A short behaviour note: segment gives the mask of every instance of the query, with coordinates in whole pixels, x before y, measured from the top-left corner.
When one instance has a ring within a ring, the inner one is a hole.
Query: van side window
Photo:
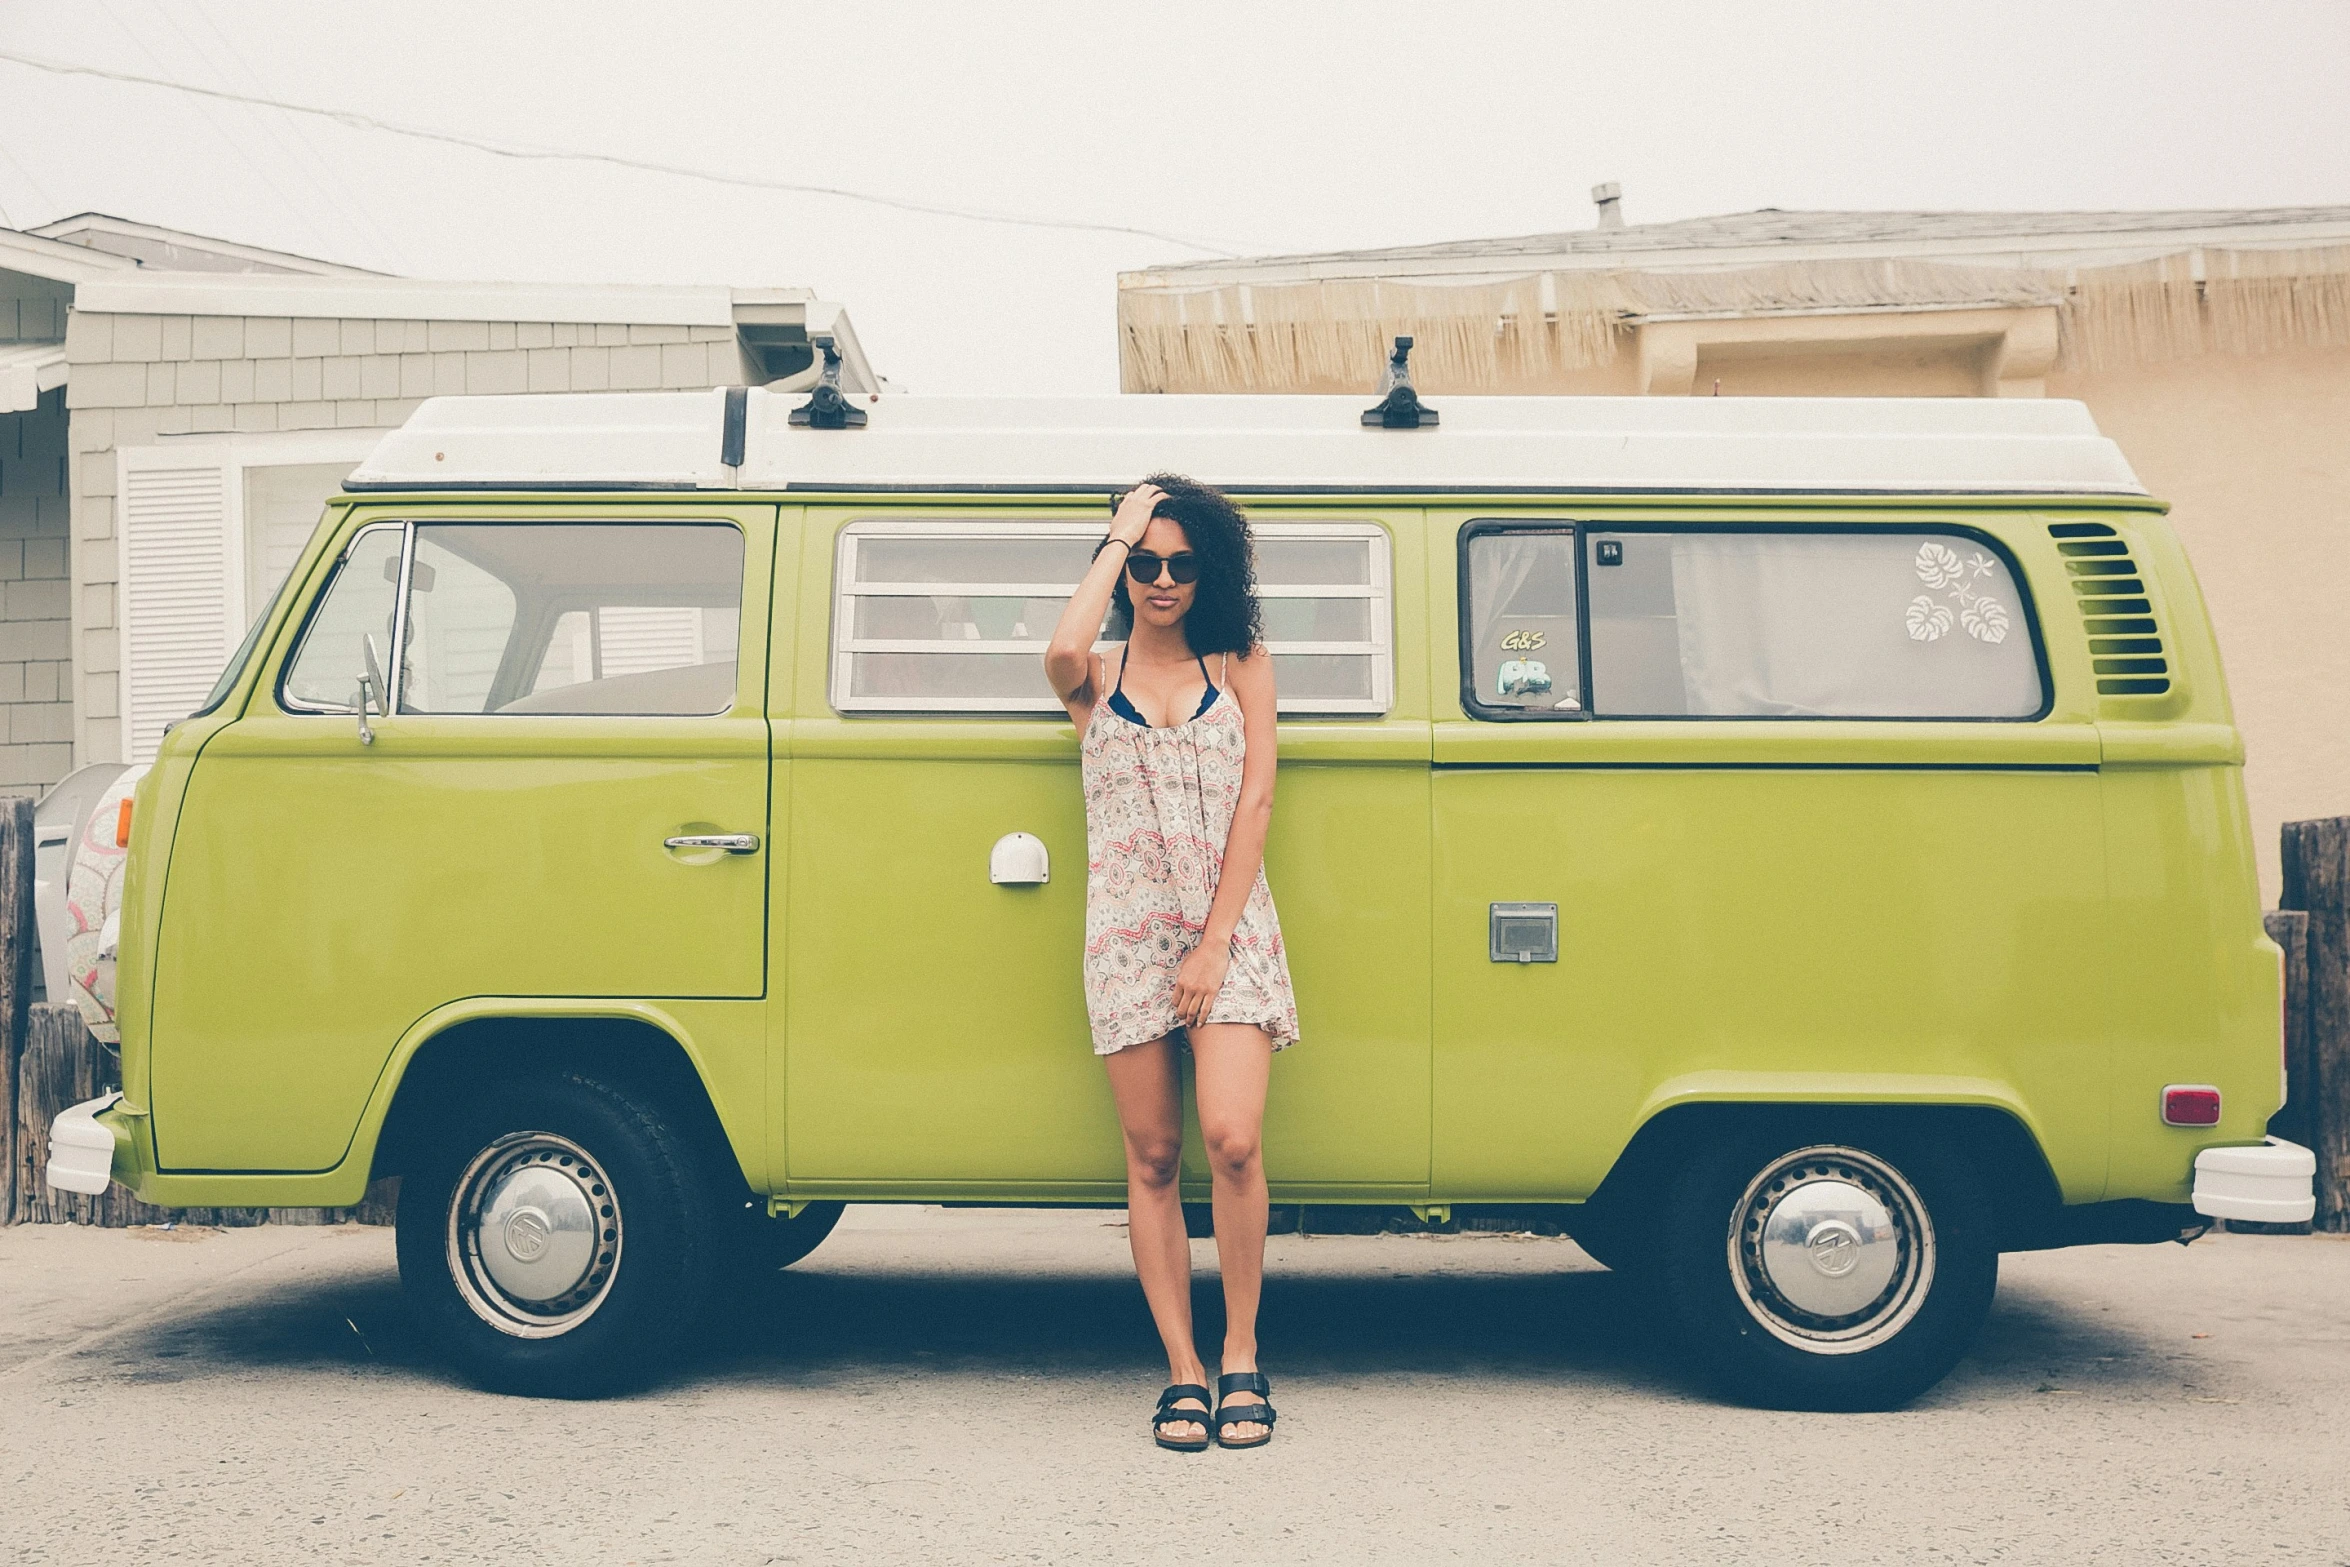
[[[1601,717],[1714,717],[2030,719],[2045,709],[2045,688],[2028,607],[2002,554],[1965,533],[1812,530],[1587,531],[1584,546],[1590,628],[1592,706]]]
[[[365,659],[361,638],[372,631],[400,714],[688,716],[722,714],[734,704],[745,545],[740,530],[726,523],[537,523],[385,524],[361,533],[316,613],[284,683],[287,707],[348,713]],[[408,596],[401,613],[393,614],[405,546]],[[395,638],[403,653],[391,669]]]
[[[391,655],[398,575],[406,533],[402,524],[378,524],[363,529],[351,542],[303,632],[301,644],[291,660],[280,691],[285,706],[299,710],[355,713],[361,674],[367,669],[366,639],[372,635],[378,661],[388,667]]]
[[[1044,646],[1104,531],[1101,522],[874,519],[852,522],[838,537],[830,701],[843,714],[939,712],[1057,715],[1061,712],[1040,672]],[[1283,715],[1385,712],[1392,703],[1393,670],[1389,536],[1373,523],[1257,523],[1258,592]],[[1116,639],[1123,630],[1105,624],[1104,639]]]
[[[646,716],[715,715],[732,707],[735,693],[745,546],[739,529],[724,523],[616,523],[417,524],[397,707],[409,713]]]
[[[1582,717],[1575,532],[1569,527],[1490,527],[1472,524],[1464,541],[1465,706],[1479,717]]]

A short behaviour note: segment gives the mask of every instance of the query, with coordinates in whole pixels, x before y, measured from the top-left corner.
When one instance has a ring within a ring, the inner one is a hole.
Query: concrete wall
[[[70,585],[68,581],[67,414],[64,388],[43,395],[36,410],[0,416],[0,793],[38,793],[71,768],[72,746]]]
[[[75,757],[82,763],[121,755],[115,450],[184,435],[396,426],[428,395],[699,388],[757,379],[743,362],[733,327],[401,320],[357,320],[93,314],[76,310],[64,330],[69,362],[73,691]]]
[[[2091,374],[2050,374],[2049,395],[2082,399],[2124,451],[2152,492],[2174,503],[2173,520],[2190,554],[2219,635],[2236,716],[2248,749],[2246,778],[2266,897],[2272,904],[2279,889],[2277,827],[2285,820],[2350,814],[2350,637],[2344,630],[2350,593],[2350,349],[2251,357],[2212,357]]]

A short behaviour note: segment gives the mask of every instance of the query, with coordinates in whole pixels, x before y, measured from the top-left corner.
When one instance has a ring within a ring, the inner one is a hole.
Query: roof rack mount
[[[1364,426],[1388,429],[1414,429],[1440,424],[1440,413],[1421,402],[1410,380],[1408,358],[1414,343],[1412,336],[1397,336],[1386,370],[1381,402],[1362,412],[1361,421]]]
[[[790,411],[787,422],[792,426],[831,430],[865,427],[868,419],[866,412],[853,406],[841,390],[842,358],[831,334],[813,336],[810,341],[821,353],[823,366],[819,382],[812,390],[808,402]]]

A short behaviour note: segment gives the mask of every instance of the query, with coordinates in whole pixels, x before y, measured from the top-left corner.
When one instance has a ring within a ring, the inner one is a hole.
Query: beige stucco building
[[[2247,779],[2268,893],[2277,891],[2277,826],[2284,820],[2350,813],[2350,645],[2338,617],[2350,590],[2350,207],[2167,213],[1830,213],[1765,211],[1672,223],[1624,226],[1611,187],[1602,187],[1599,226],[1567,233],[1385,250],[1191,264],[1122,275],[1119,302],[1122,387],[1129,392],[1373,391],[1393,336],[1414,335],[1413,379],[1432,400],[1441,394],[2048,396],[2083,399],[2153,492],[2171,501],[2218,627],[2249,756]]]
[[[92,214],[27,231],[0,230],[0,792],[39,792],[79,764],[150,757],[166,725],[193,710],[310,535],[326,496],[427,395],[799,385],[814,378],[812,338],[830,338],[844,357],[843,384],[866,390],[878,385],[843,309],[801,289],[441,281],[396,277]]]

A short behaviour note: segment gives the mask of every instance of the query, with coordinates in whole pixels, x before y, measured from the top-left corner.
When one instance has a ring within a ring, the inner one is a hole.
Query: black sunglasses
[[[1196,554],[1186,551],[1163,557],[1152,552],[1130,551],[1126,561],[1126,570],[1135,583],[1147,585],[1157,583],[1163,566],[1174,584],[1183,585],[1195,583],[1200,575]]]

